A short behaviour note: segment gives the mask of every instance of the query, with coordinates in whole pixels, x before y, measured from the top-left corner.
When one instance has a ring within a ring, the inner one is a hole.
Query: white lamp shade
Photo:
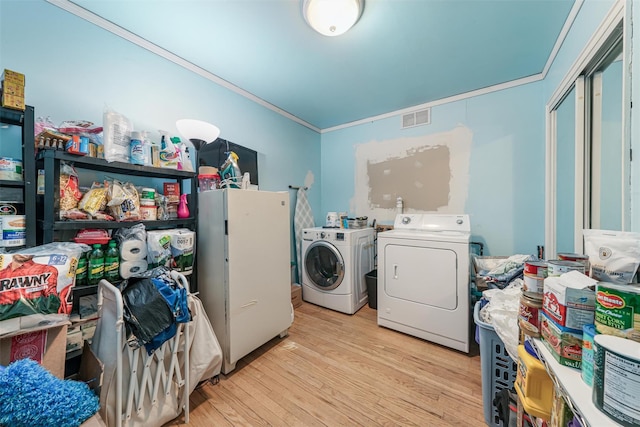
[[[176,122],[176,126],[180,134],[193,143],[195,148],[199,150],[202,145],[210,143],[216,140],[220,134],[220,129],[214,125],[203,121],[191,119],[181,119]]]
[[[304,0],[303,11],[304,18],[311,27],[321,34],[327,36],[335,36],[343,34],[351,28],[358,20],[362,12],[363,0]]]

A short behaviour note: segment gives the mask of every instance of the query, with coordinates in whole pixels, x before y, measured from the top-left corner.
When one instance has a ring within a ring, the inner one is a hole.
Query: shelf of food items
[[[525,358],[519,353],[518,363],[525,366],[520,369],[514,385],[525,410],[556,425],[566,426],[572,415],[583,426],[640,426],[640,286],[637,282],[640,262],[640,233],[597,230],[584,230],[585,254],[562,254],[559,261],[525,263],[523,293],[520,301],[519,324],[522,335],[522,347],[527,349]],[[555,385],[555,393],[545,393],[546,386],[535,387],[532,382]],[[547,374],[532,376],[534,366],[542,369]]]
[[[66,121],[55,127],[49,119],[39,118],[36,122],[36,138],[38,177],[37,182],[38,206],[41,213],[38,221],[44,243],[58,240],[59,232],[89,228],[123,228],[135,223],[144,223],[151,228],[184,227],[195,229],[195,215],[191,215],[187,204],[195,205],[197,186],[188,148],[178,137],[171,137],[165,132],[161,132],[160,145],[152,144],[147,133],[132,130],[130,124],[123,126],[124,118],[116,113],[105,113],[105,128],[86,121]],[[101,172],[109,178],[81,184],[79,171],[89,171],[95,179]],[[145,185],[134,185],[128,177],[143,177]],[[157,179],[170,181],[158,184]]]
[[[36,241],[35,226],[35,180],[31,178],[35,175],[33,139],[34,108],[25,104],[24,97],[25,75],[5,69],[0,77],[1,83],[0,122],[5,127],[9,128],[2,135],[3,144],[0,148],[0,248],[7,248],[11,249],[27,246],[34,246]],[[19,132],[15,133],[10,127],[19,127]]]
[[[500,409],[509,407],[504,400],[511,398],[518,406],[516,426],[558,426],[565,427],[640,426],[640,246],[640,233],[600,230],[584,230],[585,254],[563,253],[554,260],[543,260],[542,256],[530,256],[515,268],[517,255],[496,261],[499,265],[481,269],[478,274],[490,279],[503,276],[507,263],[515,264],[508,273],[510,281],[485,292],[474,313],[479,332],[482,363],[482,374],[485,420],[493,427],[508,425],[510,412]]]

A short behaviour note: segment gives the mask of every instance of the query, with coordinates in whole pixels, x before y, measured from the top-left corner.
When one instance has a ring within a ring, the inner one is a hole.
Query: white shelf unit
[[[562,365],[558,362],[540,339],[536,338],[531,340],[538,354],[539,358],[544,364],[554,382],[561,390],[567,401],[584,426],[594,427],[622,426],[610,418],[596,407],[592,402],[592,388],[587,385],[581,378],[581,371],[573,368]]]

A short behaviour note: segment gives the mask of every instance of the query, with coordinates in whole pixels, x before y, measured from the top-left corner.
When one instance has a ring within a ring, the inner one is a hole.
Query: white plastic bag
[[[640,233],[634,232],[610,231],[605,230],[585,229],[583,232],[585,244],[585,252],[589,257],[591,276],[595,280],[626,285],[632,282],[640,264]]]
[[[483,309],[481,313],[484,315],[484,321],[492,325],[496,333],[502,341],[510,357],[514,360],[518,360],[517,349],[519,338],[518,318],[520,299],[522,292],[522,279],[514,279],[511,284],[503,289],[489,289],[484,291],[483,296],[490,301]]]
[[[130,159],[130,136],[133,129],[133,125],[130,119],[121,114],[106,107],[103,116],[103,132],[104,156],[106,161],[111,162],[115,161],[129,163]]]

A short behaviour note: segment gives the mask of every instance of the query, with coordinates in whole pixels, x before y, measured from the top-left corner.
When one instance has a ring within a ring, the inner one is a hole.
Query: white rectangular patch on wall
[[[431,108],[427,108],[425,109],[416,111],[402,115],[402,122],[401,129],[418,126],[430,124],[430,114]]]

